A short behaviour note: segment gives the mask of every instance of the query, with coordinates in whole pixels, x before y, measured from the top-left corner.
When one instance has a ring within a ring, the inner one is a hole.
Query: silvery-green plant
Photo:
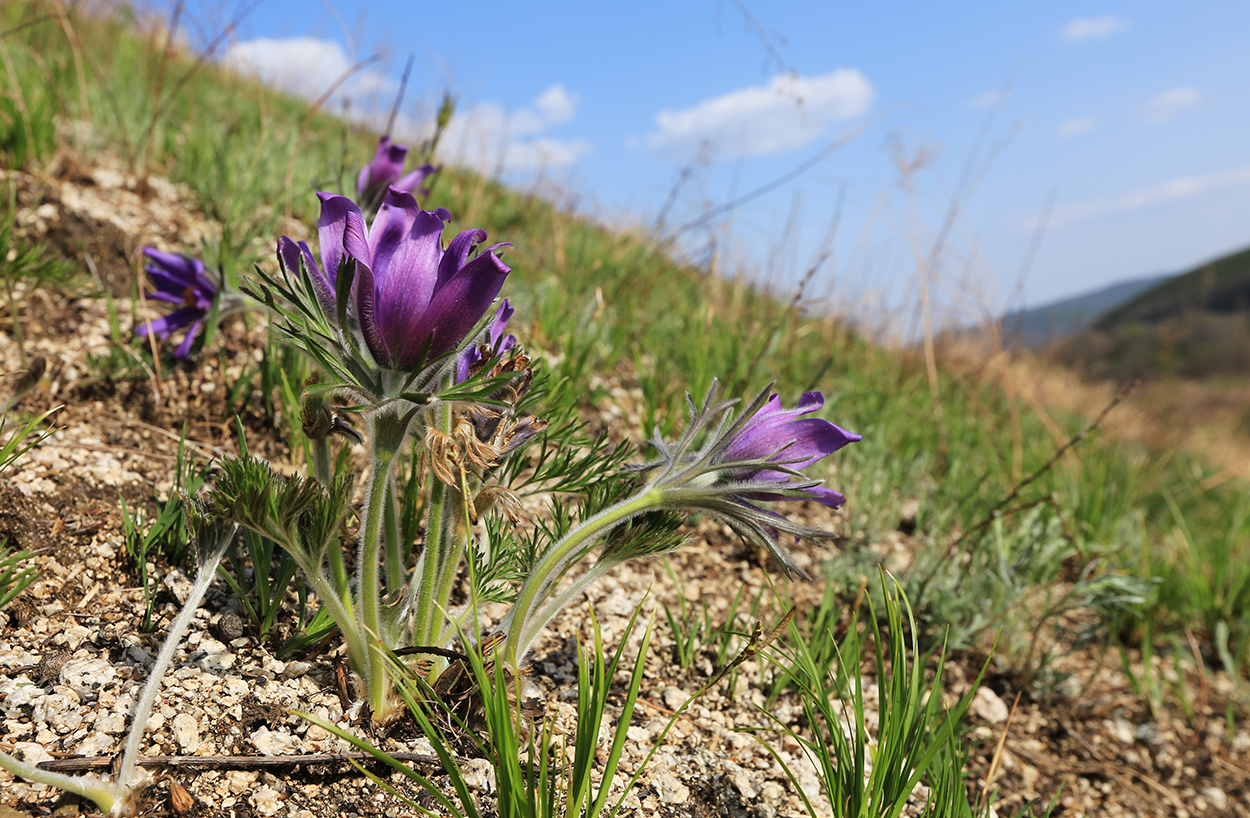
[[[73,776],[58,772],[40,769],[36,766],[0,752],[0,767],[17,776],[90,799],[107,815],[128,816],[134,813],[138,795],[149,782],[149,776],[138,764],[143,733],[160,689],[163,677],[173,660],[176,651],[216,573],[218,564],[237,531],[237,525],[214,514],[207,514],[201,501],[189,498],[186,503],[186,518],[195,542],[198,568],[191,592],[179,613],[171,625],[134,708],[131,724],[116,775],[110,778],[87,774]]]
[[[303,428],[312,443],[313,475],[308,478],[279,477],[252,457],[227,460],[207,503],[217,513],[269,538],[292,554],[341,632],[373,719],[385,721],[401,708],[387,654],[402,648],[435,689],[456,634],[482,635],[477,606],[482,599],[512,599],[512,611],[478,648],[515,675],[543,627],[597,578],[625,560],[670,552],[686,540],[678,529],[689,512],[709,513],[774,554],[788,576],[803,575],[780,543],[783,536],[829,536],[764,507],[777,501],[812,499],[836,509],[845,499],[801,471],[859,437],[811,414],[823,406],[821,393],[807,393],[795,410],[784,409],[770,387],[738,413],[736,400],[720,400],[715,383],[699,406],[690,401],[690,423],[680,439],[649,441],[658,456],[643,465],[623,469],[624,450],[593,444],[580,454],[558,453],[577,427],[563,422],[553,426],[533,413],[536,392],[558,388],[539,376],[507,326],[515,310],[508,300],[496,301],[511,270],[497,255],[507,244],[485,246],[486,231],[466,229],[442,246],[447,210],[423,211],[410,193],[391,186],[370,224],[357,204],[342,196],[320,193],[319,261],[308,246],[283,237],[278,244],[279,276],[259,272],[250,291],[276,313],[279,336],[309,355],[321,370],[305,393]],[[367,468],[357,535],[348,535],[352,476],[334,474],[331,446],[336,438],[365,444]],[[574,502],[556,499],[551,513],[523,534],[500,521],[525,514],[524,495],[538,493],[577,494]],[[467,571],[472,591],[467,602],[453,606],[453,591]],[[362,439],[342,417],[348,409],[365,419]],[[422,515],[404,514],[399,500],[416,496]],[[349,577],[345,549],[356,548],[355,569]]]

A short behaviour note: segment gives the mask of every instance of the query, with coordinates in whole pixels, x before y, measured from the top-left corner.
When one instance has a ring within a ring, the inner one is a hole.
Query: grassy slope
[[[1181,316],[1191,311],[1243,312],[1250,311],[1250,247],[1204,263],[1184,273],[1168,279],[1107,313],[1098,319],[1094,326],[1100,331],[1109,331],[1123,324],[1136,323],[1153,323]]]
[[[1091,566],[1091,576],[1135,576],[1152,582],[1143,627],[1115,629],[1179,640],[1186,627],[1217,649],[1244,670],[1250,637],[1250,527],[1239,490],[1202,490],[1206,467],[1179,454],[1150,452],[1096,433],[1013,497],[1013,487],[1046,465],[1060,444],[1088,422],[1076,416],[1043,416],[978,370],[940,363],[935,382],[915,358],[866,343],[843,323],[805,314],[745,283],[727,281],[673,263],[647,237],[610,232],[468,172],[448,169],[430,201],[453,211],[456,227],[482,226],[495,241],[512,241],[509,295],[518,303],[518,334],[576,386],[569,391],[587,404],[606,400],[606,392],[591,388],[591,374],[613,375],[641,389],[645,426],[677,417],[685,390],[699,394],[716,375],[732,393],[744,394],[777,378],[787,403],[805,389],[821,388],[828,396],[827,416],[866,438],[840,455],[832,482],[852,498],[845,518],[853,540],[831,569],[853,586],[875,558],[867,548],[893,538],[905,502],[917,500],[915,568],[906,580],[926,621],[953,625],[960,640],[976,641],[1001,622],[1018,623],[1002,643],[1002,661],[1031,676],[1041,661],[1027,649],[1028,635],[1038,628],[1031,590],[1070,588],[1056,584]],[[157,172],[189,185],[220,229],[208,254],[236,276],[254,261],[273,266],[268,252],[286,214],[314,223],[313,185],[325,189],[371,156],[376,135],[352,131],[334,118],[309,114],[306,105],[203,66],[189,75],[190,61],[172,58],[135,35],[133,22],[120,12],[108,23],[75,18],[69,25],[85,48],[67,48],[66,27],[40,3],[0,9],[3,29],[33,22],[0,42],[15,66],[24,100],[54,99],[61,115],[58,141],[40,144],[41,125],[0,118],[0,149],[36,168],[57,149],[87,156],[102,149],[123,155],[137,174]],[[1104,583],[1071,602],[1117,621],[1117,585]],[[999,511],[999,522],[976,529]]]

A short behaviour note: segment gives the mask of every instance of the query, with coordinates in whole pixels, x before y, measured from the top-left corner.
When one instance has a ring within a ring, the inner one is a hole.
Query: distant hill
[[[1195,379],[1250,375],[1250,247],[1201,264],[1182,274],[1167,278],[1116,305],[1092,322],[1088,329],[1067,339],[1054,349],[1055,358],[1093,378],[1127,380],[1137,378],[1172,377]]]
[[[1117,283],[1095,291],[1067,298],[1041,306],[1014,311],[1006,314],[1001,320],[1002,333],[1007,345],[1038,349],[1056,341],[1078,334],[1091,326],[1104,315],[1157,286],[1168,277],[1156,275]]]
[[[1195,312],[1208,312],[1225,314],[1250,312],[1250,247],[1202,264],[1186,272],[1168,279],[1113,308],[1095,322],[1094,328],[1101,331],[1109,331],[1120,325],[1135,323],[1153,324]]]

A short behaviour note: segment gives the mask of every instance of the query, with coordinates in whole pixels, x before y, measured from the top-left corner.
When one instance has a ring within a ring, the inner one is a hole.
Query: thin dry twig
[[[982,787],[981,801],[983,805],[988,805],[993,781],[997,774],[1008,734],[1019,704],[1023,691],[1018,691],[993,755],[990,766],[986,774]]]
[[[362,752],[332,754],[313,754],[278,756],[152,756],[140,758],[137,765],[145,768],[160,767],[213,768],[218,769],[263,769],[292,766],[347,763],[374,760],[375,756]],[[36,766],[43,770],[64,772],[109,769],[113,764],[113,757],[62,758],[41,763]],[[401,761],[441,767],[441,760],[435,755],[402,752],[389,754],[394,758]]]
[[[1138,379],[1120,389],[1108,404],[1092,422],[1058,448],[1054,454],[1047,462],[1021,481],[1001,500],[990,511],[983,520],[961,534],[948,549],[948,555],[973,534],[983,529],[1002,516],[1004,507],[1016,500],[1022,491],[1053,468],[1066,453],[1079,444],[1102,424],[1111,411],[1128,397],[1141,384]],[[1044,498],[1038,502],[1046,502]]]

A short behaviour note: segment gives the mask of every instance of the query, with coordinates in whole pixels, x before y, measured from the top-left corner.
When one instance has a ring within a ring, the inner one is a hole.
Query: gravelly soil
[[[119,501],[152,515],[171,488],[180,430],[186,427],[192,453],[204,459],[235,450],[225,387],[251,365],[263,328],[234,319],[219,338],[223,355],[196,365],[137,371],[122,381],[103,378],[87,359],[111,344],[105,301],[54,292],[33,294],[22,302],[29,352],[47,358],[48,374],[20,408],[34,412],[62,404],[55,435],[0,480],[0,535],[14,548],[36,550],[41,579],[0,614],[0,749],[29,757],[110,756],[119,750],[134,698],[187,580],[157,559],[149,566],[157,585],[155,632],[142,631],[143,592],[123,546]],[[1056,815],[1250,816],[1250,735],[1243,719],[1231,730],[1223,717],[1233,683],[1221,672],[1179,681],[1194,709],[1152,711],[1132,690],[1117,661],[1085,649],[1059,660],[1074,681],[1065,694],[1044,703],[1024,695],[1007,723],[1019,686],[1011,677],[989,677],[972,710],[973,781],[980,792],[1004,730],[1007,736],[992,781],[999,815],[1015,815],[1029,801],[1060,795]],[[276,645],[220,632],[220,618],[239,609],[223,582],[212,588],[168,677],[145,738],[145,755],[250,756],[341,751],[344,743],[289,712],[300,708],[348,726],[336,688],[334,652],[277,660]],[[739,669],[733,690],[722,682],[681,717],[626,803],[626,815],[801,816],[803,808],[779,766],[744,728],[769,726],[760,708],[773,674],[767,663],[753,660]],[[106,281],[118,294],[131,291],[123,275],[137,268],[137,247],[199,223],[183,192],[170,185],[139,198],[116,172],[76,169],[64,177],[19,184],[25,208],[40,211],[41,229],[53,237],[70,226],[83,239],[65,252],[123,259]],[[412,811],[348,766],[322,764],[259,771],[217,768],[159,770],[141,805],[146,814],[170,813],[169,791],[176,781],[195,799],[191,815],[406,815]],[[680,592],[722,621],[739,587],[752,596],[767,583],[760,558],[717,527],[703,526],[693,545],[671,559],[681,591],[658,562],[625,567],[588,592],[612,646],[636,605],[674,604]],[[674,664],[671,637],[661,615],[622,769],[632,774],[675,708],[715,671],[705,654],[687,671]],[[555,622],[536,649],[532,677],[558,730],[570,731],[574,697],[574,639],[590,637],[586,611],[578,607]],[[72,812],[65,798],[0,773],[0,818]],[[252,451],[285,465],[280,418],[269,418],[254,400],[239,406]],[[984,655],[955,656],[946,691],[953,700],[982,666]],[[813,797],[818,793],[813,772],[794,743],[770,736]],[[785,694],[767,706],[772,715],[798,727],[803,715],[795,698]],[[485,761],[465,759],[485,809],[492,811]],[[390,737],[374,737],[390,750],[422,752],[423,744],[402,728]],[[804,543],[797,556],[814,573],[836,550]],[[0,332],[0,372],[21,369],[12,335]],[[817,584],[790,588],[801,614],[819,603],[823,589]],[[631,414],[628,384],[615,391],[624,406],[603,408],[605,415]],[[900,533],[882,556],[908,550],[911,541]],[[838,527],[820,508],[809,511],[815,523]],[[389,781],[415,799],[420,794],[395,776]],[[133,307],[123,299],[117,307],[127,325]],[[781,611],[766,605],[760,617],[773,622]],[[871,668],[866,668],[870,703],[876,695]],[[751,627],[745,616],[732,623],[740,631]]]

